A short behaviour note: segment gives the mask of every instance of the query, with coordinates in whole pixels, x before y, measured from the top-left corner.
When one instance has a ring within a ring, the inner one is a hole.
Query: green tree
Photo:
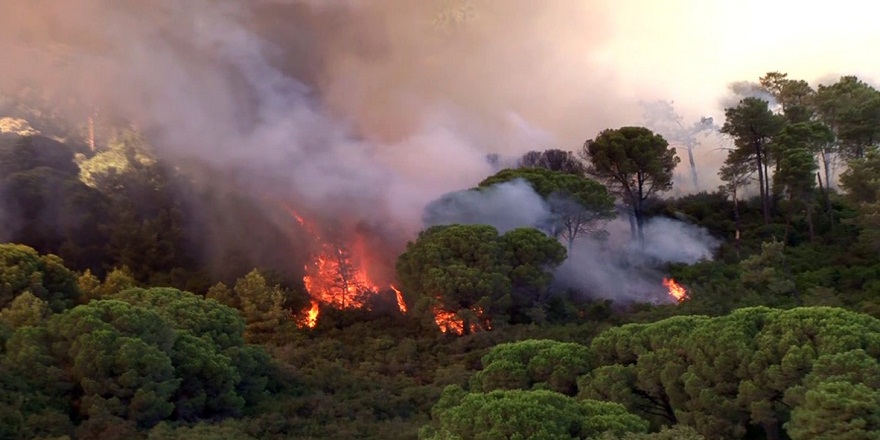
[[[17,296],[8,307],[0,310],[0,321],[13,329],[23,326],[29,325],[33,326],[41,324],[47,318],[51,315],[51,311],[47,302],[36,297],[30,291],[27,291]]]
[[[235,294],[225,283],[220,282],[212,286],[211,286],[206,294],[206,298],[212,299],[222,304],[232,308],[239,309],[241,308],[240,300]]]
[[[47,302],[52,311],[58,312],[70,307],[79,300],[80,292],[78,287],[76,275],[64,266],[63,261],[55,255],[40,255],[34,249],[24,245],[8,244],[0,244],[0,279],[4,280],[0,286],[0,308],[5,308],[19,295],[28,291],[36,297]]]
[[[730,196],[733,202],[733,211],[735,231],[735,243],[738,250],[742,233],[742,223],[739,206],[739,190],[751,182],[754,171],[744,159],[743,161],[740,154],[729,154],[727,157],[718,174],[721,180],[726,183],[719,188],[723,194]]]
[[[577,393],[577,378],[591,370],[592,359],[589,349],[584,345],[548,340],[528,340],[518,342],[495,345],[482,359],[483,369],[475,374],[470,382],[472,390],[488,392],[500,389],[547,389],[571,396]]]
[[[779,312],[768,322],[755,337],[756,351],[747,366],[750,375],[742,378],[739,390],[739,400],[749,409],[752,423],[763,425],[769,439],[779,438],[778,430],[788,420],[790,408],[785,404],[784,396],[788,390],[799,385],[817,361],[817,356],[862,349],[874,356],[880,354],[880,320],[868,316],[839,309],[819,307],[806,307]]]
[[[725,115],[726,119],[721,132],[731,136],[734,140],[736,147],[730,154],[738,161],[742,161],[758,172],[758,181],[760,188],[761,206],[765,224],[770,224],[771,209],[770,200],[771,196],[769,180],[770,144],[784,124],[784,120],[779,116],[772,113],[767,102],[758,98],[749,97],[741,100],[737,106],[725,109]]]
[[[782,157],[775,175],[775,180],[786,196],[789,205],[786,224],[790,224],[794,214],[798,212],[804,212],[808,227],[811,241],[815,240],[815,233],[812,214],[815,189],[815,177],[818,167],[812,154],[804,148],[789,148],[780,153]]]
[[[110,297],[123,291],[137,286],[137,283],[131,270],[126,266],[112,269],[105,277],[103,283],[93,288],[88,299],[105,299]]]
[[[782,113],[788,122],[793,124],[809,122],[813,118],[814,110],[813,104],[815,92],[812,88],[806,81],[790,79],[786,73],[774,72],[768,72],[766,75],[760,78],[759,82],[762,87],[773,96],[781,108]]]
[[[684,393],[681,377],[687,367],[676,350],[690,334],[702,324],[706,318],[698,316],[673,317],[650,325],[630,324],[608,330],[593,339],[590,347],[598,367],[579,379],[579,398],[613,401],[623,404],[630,411],[652,422],[655,427],[677,423],[678,412],[683,407]]]
[[[664,138],[643,127],[623,127],[615,130],[610,129],[602,131],[595,139],[587,140],[580,153],[582,158],[589,162],[587,173],[605,183],[611,192],[620,196],[631,211],[635,226],[633,236],[644,242],[645,201],[657,192],[668,191],[672,186],[672,172],[680,160]]]
[[[69,375],[55,357],[51,348],[51,336],[45,327],[24,326],[17,329],[6,342],[3,355],[0,356],[0,409],[5,405],[7,410],[3,411],[4,423],[0,425],[0,430],[6,438],[33,438],[41,435],[52,436],[60,436],[72,433],[75,425],[71,417],[75,412],[69,397],[74,388]]]
[[[847,159],[856,159],[863,158],[867,152],[875,148],[880,134],[880,93],[873,87],[854,76],[843,76],[836,83],[829,85],[819,85],[814,101],[819,118],[832,129],[835,134],[840,154]]]
[[[869,438],[880,429],[880,420],[877,416],[877,409],[880,403],[880,362],[862,349],[819,356],[810,373],[803,381],[803,385],[790,388],[785,394],[785,402],[793,408],[790,421],[784,426],[793,440],[812,438]]]
[[[194,266],[191,246],[184,231],[186,208],[181,197],[187,187],[173,167],[157,159],[144,136],[136,132],[126,131],[109,142],[107,149],[87,158],[83,156],[78,157],[80,172],[79,178],[85,184],[103,194],[108,200],[110,216],[105,227],[109,232],[105,247],[110,259],[110,265],[118,267],[127,266],[137,281],[146,282],[152,277],[165,276],[177,267],[190,268]]]
[[[840,184],[846,192],[845,197],[856,206],[858,215],[851,221],[860,227],[859,234],[859,242],[873,252],[880,252],[880,153],[871,150],[864,158],[851,160],[848,168],[840,177]]]
[[[101,286],[101,282],[98,277],[94,275],[90,269],[86,269],[77,279],[77,283],[82,294],[83,300],[85,302],[92,298],[98,297],[98,290]]]
[[[586,170],[584,164],[577,159],[573,152],[556,149],[549,149],[541,151],[530,151],[524,154],[518,161],[518,168],[540,168],[584,177]]]
[[[543,300],[550,280],[549,271],[565,259],[565,249],[555,240],[531,228],[514,229],[501,237],[493,227],[485,225],[449,225],[432,227],[420,233],[417,240],[408,244],[406,251],[397,260],[397,272],[403,292],[428,299],[442,311],[458,315],[458,319],[464,324],[463,332],[468,333],[473,328],[490,328],[492,320],[503,322],[510,317],[510,312],[519,313],[524,308],[538,305]],[[514,293],[526,303],[517,305],[517,310],[509,310],[514,304]]]
[[[645,126],[664,137],[672,145],[678,148],[684,148],[687,154],[693,186],[696,191],[700,190],[694,150],[700,145],[699,137],[717,131],[718,128],[711,117],[703,117],[689,125],[683,124],[683,117],[676,112],[672,102],[659,100],[649,103],[643,103]]]
[[[524,179],[548,204],[554,217],[551,223],[544,228],[549,235],[565,240],[570,251],[575,239],[594,231],[596,222],[613,217],[614,200],[605,187],[597,182],[577,174],[541,168],[520,168],[502,170],[479,183],[479,188],[485,188],[518,179]]]
[[[270,286],[263,275],[255,269],[237,281],[234,288],[235,295],[240,300],[241,310],[247,324],[245,330],[245,336],[248,341],[254,343],[265,342],[271,339],[272,335],[291,317],[291,312],[284,308],[285,300],[285,294],[279,285]]]
[[[49,323],[50,332],[58,337],[57,347],[62,354],[60,364],[70,363],[70,377],[81,389],[82,404],[79,411],[81,416],[88,418],[106,415],[133,422],[143,427],[151,427],[170,415],[174,407],[170,400],[180,381],[174,377],[174,367],[166,351],[173,345],[174,333],[157,313],[119,301],[95,301],[58,316]]]
[[[439,401],[432,410],[432,424],[425,427],[420,431],[419,438],[427,440],[437,439],[587,439],[608,432],[621,435],[628,432],[647,432],[647,422],[627,412],[622,406],[611,403],[587,400],[581,401],[555,392],[543,390],[528,391],[518,390],[496,391],[489,393],[467,393],[457,386],[450,386],[445,389]]]
[[[866,385],[840,381],[833,382],[823,382],[806,392],[804,404],[793,410],[791,420],[786,426],[789,434],[793,440],[880,439],[880,390],[868,388]]]
[[[257,440],[240,429],[233,426],[220,425],[204,423],[200,423],[190,426],[184,426],[174,427],[166,422],[162,422],[150,430],[147,440]]]
[[[244,325],[236,310],[175,288],[128,289],[113,295],[112,299],[96,300],[52,316],[39,326],[21,326],[10,336],[0,361],[0,399],[22,397],[29,404],[21,406],[24,425],[19,425],[22,432],[36,432],[28,420],[48,420],[69,413],[79,424],[75,431],[79,437],[115,438],[136,435],[136,431],[148,429],[163,420],[180,421],[217,420],[240,416],[246,405],[256,405],[263,396],[272,371],[268,357],[260,348],[244,345]]]
[[[631,324],[608,330],[593,339],[591,348],[597,367],[579,381],[580,397],[613,401],[623,404],[633,413],[651,420],[655,425],[679,423],[692,426],[707,438],[742,438],[749,429],[761,428],[769,440],[782,438],[781,428],[806,429],[804,417],[794,421],[793,414],[824,414],[845,424],[857,432],[857,419],[869,406],[870,396],[877,388],[877,357],[880,352],[880,320],[866,315],[828,307],[808,307],[783,310],[756,307],[739,309],[728,315],[715,318],[695,317],[676,317],[648,324]],[[849,387],[859,395],[851,413],[824,406],[834,398],[819,398],[817,384],[843,381],[864,387]],[[812,404],[806,404],[810,390],[814,391]]]

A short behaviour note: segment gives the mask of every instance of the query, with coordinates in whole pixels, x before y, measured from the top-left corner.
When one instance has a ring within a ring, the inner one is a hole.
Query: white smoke
[[[668,218],[658,217],[647,220],[644,228],[645,242],[643,246],[631,238],[629,223],[623,219],[618,219],[606,226],[609,234],[605,240],[579,240],[569,252],[568,259],[556,270],[555,279],[560,286],[573,288],[593,298],[611,299],[620,302],[669,302],[670,298],[661,283],[663,277],[662,266],[667,263],[683,263],[692,264],[705,259],[711,259],[720,242],[703,228]]]
[[[668,263],[691,263],[711,259],[720,242],[704,228],[664,217],[654,217],[644,224],[644,246],[633,240],[627,219],[621,218],[599,225],[606,233],[580,237],[575,240],[566,260],[555,272],[556,287],[574,289],[592,298],[612,299],[621,302],[666,302],[670,299],[661,283],[663,277],[662,266]],[[424,216],[425,226],[448,224],[488,224],[498,229],[500,233],[519,227],[534,227],[543,231],[555,218],[550,206],[524,179],[518,179],[478,190],[465,190],[447,194],[427,206]]]
[[[546,202],[537,194],[529,183],[523,179],[517,179],[479,190],[468,190],[451,193],[444,196],[428,205],[423,219],[426,226],[449,224],[485,224],[493,226],[502,234],[512,229],[523,227],[539,227],[551,220],[552,214]]]

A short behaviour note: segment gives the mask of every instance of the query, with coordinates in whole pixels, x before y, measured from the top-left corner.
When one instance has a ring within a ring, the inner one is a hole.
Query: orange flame
[[[330,243],[323,243],[320,252],[312,263],[306,265],[306,274],[303,279],[306,288],[311,295],[325,303],[330,304],[338,308],[363,307],[366,293],[378,291],[378,287],[368,279],[365,272],[360,266],[347,247]]]
[[[306,316],[305,325],[309,328],[315,328],[319,314],[319,303],[313,300],[311,303],[311,307],[307,313],[307,318]]]
[[[434,311],[435,322],[443,333],[453,333],[461,336],[464,332],[464,324],[462,320],[457,319],[454,313],[442,311],[436,308]]]
[[[392,284],[390,287],[395,293],[398,306],[401,312],[401,313],[406,314],[407,312],[407,308],[402,293],[397,287]]]
[[[365,306],[366,294],[380,290],[368,277],[366,268],[368,249],[361,236],[355,236],[355,241],[348,246],[322,236],[314,225],[309,223],[290,206],[285,206],[288,211],[318,246],[312,261],[305,265],[305,273],[303,280],[306,289],[312,298],[340,309]]]
[[[435,322],[443,333],[450,333],[458,335],[465,335],[465,324],[463,320],[457,317],[455,313],[445,311],[435,307],[433,311]],[[466,327],[470,334],[482,330],[491,330],[491,323],[483,317],[483,310],[478,307],[474,311],[483,322],[472,322]]]
[[[669,295],[676,299],[677,302],[682,302],[688,298],[686,290],[673,279],[671,278],[664,278],[662,283],[668,290]]]

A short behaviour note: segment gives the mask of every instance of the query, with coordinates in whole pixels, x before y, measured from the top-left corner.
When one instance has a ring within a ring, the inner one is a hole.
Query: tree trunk
[[[767,421],[762,423],[764,429],[768,440],[780,440],[779,423],[775,421]]]
[[[741,221],[738,206],[737,187],[734,182],[733,189],[734,217],[736,234],[735,237],[735,247],[737,254],[737,258],[739,258],[739,254],[741,233]]]
[[[766,179],[762,154],[762,150],[760,142],[755,142],[755,147],[756,153],[758,174],[760,190],[761,205],[764,222],[765,224],[769,224],[770,220],[769,215],[769,207],[767,189],[765,185],[767,179]]]
[[[643,194],[643,187],[644,183],[641,174],[638,177],[638,199],[635,206],[635,216],[640,249],[644,249],[644,233],[643,229],[644,225],[644,205],[643,205],[645,198]]]
[[[693,145],[688,145],[687,150],[690,167],[691,175],[695,191],[698,192],[699,190],[698,178],[693,151]]]
[[[645,243],[644,230],[644,222],[643,213],[640,212],[636,214],[636,220],[638,235],[639,244],[641,249],[644,249]]]
[[[821,174],[817,172],[818,181],[820,190],[822,193],[824,201],[826,206],[825,207],[829,218],[830,226],[830,231],[833,237],[834,231],[834,220],[833,211],[830,199],[822,181]]]
[[[638,236],[637,228],[636,223],[636,215],[634,209],[633,211],[629,213],[629,222],[630,226],[631,238],[632,240],[636,240]]]
[[[775,185],[771,185],[772,178],[769,170],[769,166],[766,149],[763,149],[763,155],[764,173],[765,182],[766,208],[766,222],[770,223],[771,214],[772,210],[776,208],[776,203],[777,199],[776,194]]]
[[[811,243],[815,243],[815,235],[813,222],[812,217],[812,207],[810,203],[807,203],[806,208],[806,218],[808,225],[809,234]]]
[[[825,181],[830,189],[831,182],[832,178],[831,171],[832,173],[831,166],[831,160],[830,153],[824,148],[820,149],[821,158],[822,156],[823,169],[825,176]],[[820,177],[820,183],[821,181],[821,175]]]

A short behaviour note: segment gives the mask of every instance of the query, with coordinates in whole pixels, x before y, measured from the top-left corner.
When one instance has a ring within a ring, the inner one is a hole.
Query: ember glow
[[[407,311],[406,303],[405,302],[402,293],[397,287],[392,284],[390,287],[395,293],[398,306],[401,312],[405,314]]]
[[[484,330],[491,330],[492,326],[488,319],[485,318],[482,310],[478,307],[474,311],[479,321],[469,323],[466,329],[464,320],[460,318],[454,313],[442,310],[435,307],[433,311],[435,322],[442,332],[451,334],[462,335]]]
[[[341,237],[331,231],[322,235],[315,224],[308,221],[294,209],[288,206],[287,210],[314,242],[314,248],[311,259],[305,266],[304,284],[309,294],[313,298],[312,307],[309,313],[310,322],[317,319],[318,304],[325,304],[339,309],[364,307],[370,296],[388,288],[380,288],[381,283],[375,281],[369,276],[370,249],[364,236],[356,232],[352,235],[349,243],[340,242]],[[390,289],[395,292],[398,307],[402,313],[406,313],[407,309],[401,291],[391,284]],[[312,322],[308,327],[315,327]]]
[[[315,242],[317,249],[312,260],[305,265],[305,273],[303,281],[308,292],[313,298],[337,308],[363,307],[366,295],[379,290],[378,286],[369,279],[365,267],[366,260],[365,249],[359,237],[352,246],[339,243],[331,239],[324,239],[318,232],[316,227],[308,222],[294,210],[288,208],[292,215]]]
[[[311,306],[307,314],[306,319],[304,323],[306,327],[310,328],[314,328],[317,323],[317,319],[319,315],[319,303],[315,300],[311,301]]]
[[[306,288],[311,296],[325,303],[341,309],[352,307],[362,307],[368,294],[378,291],[378,287],[368,279],[359,259],[351,251],[347,246],[326,242],[321,245],[321,250],[312,262],[306,265],[306,274],[303,279]]]
[[[668,294],[674,298],[679,302],[683,302],[684,300],[688,298],[686,290],[673,279],[671,278],[664,278],[662,283],[668,290]]]

